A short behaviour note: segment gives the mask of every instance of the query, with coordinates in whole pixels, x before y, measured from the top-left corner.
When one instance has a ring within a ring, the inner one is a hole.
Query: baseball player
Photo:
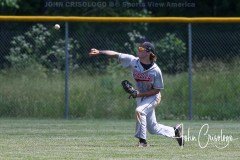
[[[152,43],[148,42],[143,42],[138,48],[138,56],[136,57],[132,55],[117,52],[108,50],[103,50],[91,49],[89,55],[94,56],[102,54],[115,58],[117,58],[123,67],[127,67],[131,69],[133,78],[135,79],[137,88],[137,95],[132,97],[136,99],[137,103],[136,112],[136,130],[135,137],[139,139],[138,147],[144,147],[148,146],[146,139],[147,139],[147,129],[150,134],[154,134],[161,135],[172,138],[176,138],[177,141],[180,146],[184,146],[184,142],[182,134],[182,129],[181,125],[177,125],[174,127],[167,126],[157,123],[155,112],[155,107],[160,103],[161,99],[161,90],[164,89],[164,85],[161,71],[155,62],[156,60],[155,49]]]

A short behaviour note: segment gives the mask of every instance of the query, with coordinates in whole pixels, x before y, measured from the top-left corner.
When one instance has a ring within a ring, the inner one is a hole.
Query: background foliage
[[[187,24],[178,24],[124,23],[83,23],[71,22],[69,25],[70,81],[70,116],[76,118],[110,118],[114,119],[133,118],[135,101],[128,101],[119,84],[122,79],[131,79],[129,71],[125,70],[115,61],[103,56],[89,58],[87,54],[91,48],[115,50],[123,53],[136,54],[138,44],[144,41],[149,41],[155,44],[158,59],[157,63],[162,69],[166,88],[162,92],[163,97],[161,105],[157,110],[158,117],[165,119],[186,119],[188,115],[188,84]],[[53,29],[54,22],[37,23],[33,22],[23,23],[1,22],[0,29],[1,52],[0,57],[0,115],[18,117],[62,117],[64,113],[64,86],[65,56],[64,23],[58,23],[63,27],[57,31]],[[238,84],[240,79],[239,66],[239,24],[192,24],[193,34],[193,66],[192,70],[193,76],[193,111],[195,119],[239,119],[240,89]],[[194,7],[139,7],[123,7],[122,1],[114,1],[120,6],[94,7],[45,7],[49,0],[43,1],[3,0],[1,4],[1,13],[5,15],[48,15],[81,16],[175,16],[230,16],[239,14],[239,2],[231,0],[211,1],[179,1],[176,3],[195,3]],[[128,3],[148,3],[143,0],[128,1]],[[158,1],[166,4],[169,1]],[[91,3],[96,1],[87,1]],[[101,3],[106,1],[97,1]]]
[[[31,27],[29,31],[25,32],[23,35],[15,36],[10,43],[11,43],[11,47],[9,51],[9,55],[6,56],[6,58],[13,68],[19,68],[23,69],[28,67],[36,63],[40,66],[44,67],[49,70],[57,72],[64,69],[65,61],[65,40],[61,39],[56,40],[56,37],[53,37],[51,32],[42,24],[38,24]],[[80,57],[77,53],[80,47],[78,41],[70,38],[68,47],[70,55],[70,67],[76,66],[74,67],[77,68],[77,63],[76,65],[72,64]],[[50,48],[46,47],[47,43]]]

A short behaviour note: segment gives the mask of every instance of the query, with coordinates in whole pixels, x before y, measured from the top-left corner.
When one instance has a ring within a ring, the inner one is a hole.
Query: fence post
[[[193,115],[192,110],[192,26],[190,22],[188,25],[188,52],[189,67],[188,72],[189,76],[188,80],[189,86],[189,120],[192,120],[192,113]]]
[[[69,105],[69,35],[68,31],[69,29],[68,22],[65,22],[65,109],[64,118],[67,119],[68,119]]]

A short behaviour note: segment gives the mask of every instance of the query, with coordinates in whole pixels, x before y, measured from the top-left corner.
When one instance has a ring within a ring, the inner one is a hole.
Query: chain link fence
[[[240,100],[240,92],[239,88],[240,80],[239,64],[240,62],[239,55],[240,47],[238,41],[240,37],[239,29],[240,25],[238,24],[194,24],[192,34],[193,32],[193,66],[192,70],[193,74],[193,102],[194,112],[199,114],[195,116],[197,116],[206,119],[230,119],[239,118]]]
[[[136,55],[138,44],[146,40],[154,43],[157,53],[157,62],[163,73],[165,88],[162,92],[162,101],[155,111],[159,119],[186,119],[190,116],[196,119],[239,119],[240,105],[240,65],[239,24],[192,24],[192,66],[191,70],[192,76],[189,81],[189,75],[188,24],[177,23],[173,24],[143,23],[80,23],[74,22],[68,23],[66,34],[65,23],[60,23],[61,29],[56,31],[53,27],[55,22],[34,23],[24,22],[18,23],[8,22],[1,22],[1,27],[0,84],[0,117],[45,117],[58,118],[64,116],[70,118],[105,118],[128,119],[134,117],[135,107],[135,100],[128,100],[120,84],[122,80],[127,79],[133,82],[130,72],[119,65],[117,61],[103,55],[96,57],[89,57],[88,53],[91,48],[106,49]],[[66,37],[68,44],[68,63],[69,71],[66,75]],[[192,82],[192,88],[189,88],[189,83]]]

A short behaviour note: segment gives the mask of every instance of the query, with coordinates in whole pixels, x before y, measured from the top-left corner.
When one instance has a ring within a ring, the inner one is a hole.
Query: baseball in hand
[[[89,54],[91,56],[95,56],[99,54],[99,50],[98,50],[94,48],[92,49],[91,50]]]
[[[59,30],[60,29],[60,25],[59,24],[55,24],[54,27],[54,29]]]

